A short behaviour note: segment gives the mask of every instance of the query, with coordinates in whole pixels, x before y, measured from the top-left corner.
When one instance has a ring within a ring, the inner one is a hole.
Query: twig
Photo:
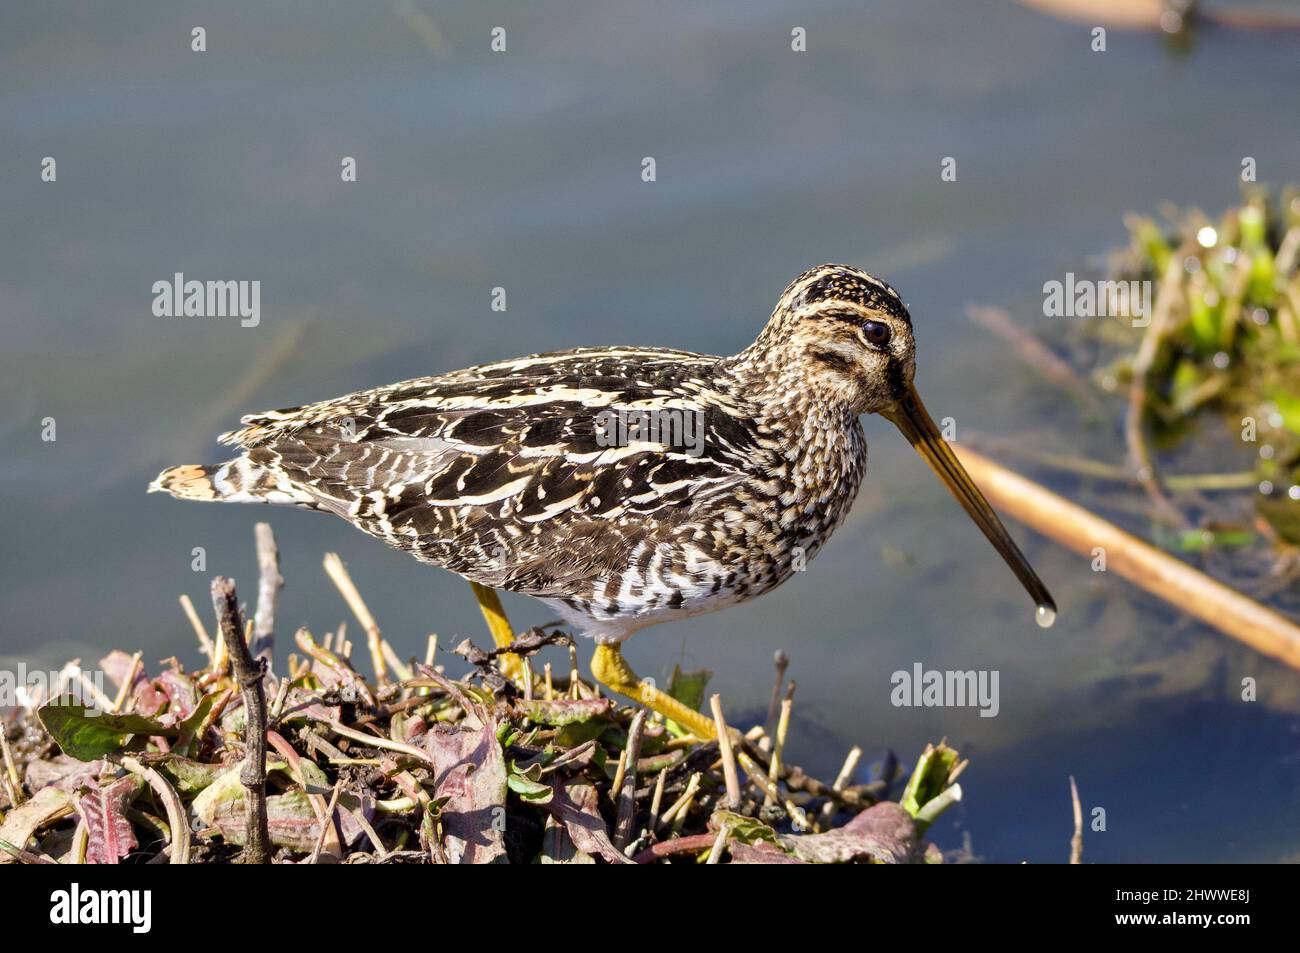
[[[702,775],[698,771],[692,777],[694,783],[689,779],[681,803],[677,805],[672,821],[672,835],[680,838],[688,817],[693,808],[700,789]]]
[[[708,865],[714,865],[719,864],[722,853],[726,846],[731,830],[729,823],[723,823],[720,828],[710,850],[709,854],[705,862]]]
[[[11,856],[20,863],[34,865],[57,865],[56,861],[45,855],[32,852],[3,840],[0,840],[0,850]]]
[[[265,659],[269,669],[272,660],[274,645],[274,627],[278,593],[285,583],[279,569],[278,550],[272,529],[268,523],[260,522],[255,525],[255,534],[259,573],[258,601],[255,613],[251,653],[254,659]]]
[[[783,798],[777,786],[744,751],[737,753],[738,763],[752,782],[757,786],[772,803],[781,803],[797,830],[805,830],[809,827],[805,811],[787,798]]]
[[[386,738],[353,730],[337,722],[324,722],[334,733],[366,746],[389,750],[405,754],[426,764],[434,764],[432,758],[427,752],[409,745]]]
[[[616,786],[611,789],[616,795],[618,804],[613,840],[614,846],[620,850],[624,849],[632,833],[635,817],[636,763],[639,759],[644,727],[647,715],[645,709],[639,709],[633,719],[629,729],[627,741],[619,768],[622,778],[616,778]]]
[[[1024,4],[1059,18],[1092,25],[1097,24],[1118,29],[1159,31],[1166,28],[1167,21],[1162,19],[1172,6],[1164,2],[1135,2],[1128,0],[1020,0]],[[1239,30],[1264,30],[1273,34],[1300,30],[1300,16],[1263,9],[1207,9],[1203,3],[1191,6],[1182,13],[1182,30],[1205,24]]]
[[[620,755],[609,792],[610,799],[618,803],[623,787],[623,783],[628,771],[630,764],[634,764],[635,759],[629,759],[628,755],[631,747],[632,729],[638,727],[634,724],[629,728],[628,741]],[[642,713],[638,710],[637,717]],[[635,768],[632,773],[635,774]]]
[[[401,660],[386,640],[380,639],[380,646],[386,662],[395,674],[397,679],[401,680],[412,677],[413,673],[408,665]]]
[[[8,781],[12,788],[11,802],[16,807],[21,801],[21,782],[7,737],[4,726],[0,724],[0,753],[3,757],[3,763]]]
[[[246,725],[245,732],[246,750],[240,778],[246,794],[245,862],[257,864],[269,863],[270,849],[265,782],[266,768],[266,702],[263,686],[264,664],[253,660],[243,636],[243,627],[234,585],[229,579],[218,576],[212,581],[212,596],[215,610],[219,619],[222,641],[230,658],[235,679],[242,688]]]
[[[691,774],[688,780],[684,791],[660,818],[658,824],[659,829],[665,827],[672,823],[678,816],[688,810],[699,788],[701,780],[701,772],[696,771]]]
[[[325,570],[340,592],[349,608],[357,619],[366,635],[371,661],[378,681],[381,685],[389,682],[386,663],[382,649],[380,629],[357,589],[341,559],[336,553],[327,553],[323,560]]]
[[[715,693],[710,698],[710,704],[715,723],[727,794],[727,805],[730,810],[737,810],[741,802],[741,790],[731,741],[730,732],[724,717],[719,694]]]
[[[190,827],[184,806],[171,784],[156,769],[143,765],[133,757],[122,757],[121,764],[127,770],[146,779],[149,784],[162,801],[166,811],[171,834],[171,843],[169,849],[169,864],[190,864]]]
[[[648,832],[653,832],[657,827],[663,796],[665,791],[668,768],[664,767],[658,774],[652,797],[647,828]]]
[[[716,841],[715,835],[710,833],[682,837],[652,845],[634,856],[633,861],[639,864],[646,864],[678,854],[687,853],[697,853],[710,848]]]
[[[854,746],[849,752],[832,786],[833,791],[842,791],[855,771],[862,755],[862,750],[860,746]],[[824,824],[829,824],[835,815],[837,803],[833,800],[828,800],[820,812],[820,821]]]
[[[137,673],[141,667],[142,651],[138,651],[131,657],[131,662],[115,697],[111,711],[116,714],[121,711]]]
[[[780,778],[781,760],[788,732],[792,707],[792,696],[795,685],[792,679],[786,694],[780,705],[780,714],[778,719],[776,736],[768,771],[768,776],[772,783],[771,789],[775,789],[776,781]],[[765,800],[766,804],[775,803],[770,793]]]
[[[1041,486],[958,444],[953,445],[964,466],[992,503],[1023,523],[1090,559],[1096,547],[1105,551],[1107,568],[1165,600],[1182,611],[1204,621],[1236,640],[1300,670],[1300,627],[1291,620]]]
[[[106,712],[113,711],[114,700],[109,698],[104,694],[78,665],[76,676],[84,691]]]
[[[283,713],[283,711],[291,685],[291,680],[288,676],[280,679],[277,689],[276,695],[272,703],[269,714],[269,722],[274,723],[278,721]]]
[[[764,734],[770,738],[774,730],[784,685],[785,674],[789,664],[789,656],[785,651],[778,649],[774,654],[774,663],[776,671],[776,675],[764,728]]]
[[[1180,249],[1172,256],[1158,285],[1152,317],[1145,331],[1133,362],[1124,432],[1130,462],[1137,479],[1149,495],[1158,514],[1174,526],[1186,526],[1186,519],[1170,500],[1165,492],[1146,440],[1145,429],[1147,406],[1148,377],[1170,328],[1175,302],[1181,298],[1184,250]]]
[[[1070,843],[1070,851],[1069,864],[1081,864],[1083,846],[1083,821],[1081,804],[1076,782],[1074,776],[1069,777],[1070,782],[1074,827],[1074,831]]]
[[[370,823],[365,817],[361,809],[357,808],[349,812],[356,822],[360,825],[375,848],[381,861],[388,856],[389,852]]]
[[[317,840],[307,861],[307,865],[313,865],[317,863],[321,854],[328,833],[333,824],[333,818],[343,783],[341,778],[336,781],[323,818]]]
[[[89,830],[84,818],[80,818],[73,834],[69,863],[77,865],[85,864],[88,849],[89,835]]]
[[[182,594],[179,598],[180,605],[191,624],[199,641],[200,649],[208,658],[210,665],[215,659],[215,651],[212,641],[203,624],[189,596]]]
[[[1089,411],[1098,412],[1102,406],[1097,394],[1075,371],[1069,364],[1054,353],[1024,326],[1016,322],[1004,308],[971,305],[966,308],[967,317],[994,334],[1010,347],[1017,357],[1044,380],[1070,393],[1084,403]]]
[[[1094,479],[1131,484],[1136,482],[1134,474],[1130,470],[1078,455],[1041,450],[1025,445],[1023,441],[972,432],[968,430],[963,442],[981,452],[1015,456],[1046,467]],[[1240,490],[1256,486],[1260,479],[1253,469],[1220,473],[1174,474],[1162,476],[1162,482],[1170,490],[1175,492]]]

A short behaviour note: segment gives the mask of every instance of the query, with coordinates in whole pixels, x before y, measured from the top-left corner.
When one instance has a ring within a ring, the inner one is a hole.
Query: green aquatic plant
[[[1122,282],[1147,282],[1154,294],[1098,330],[1107,356],[1096,375],[1109,390],[1130,389],[1129,451],[1140,465],[1147,458],[1140,443],[1147,431],[1157,449],[1173,449],[1194,432],[1204,432],[1212,422],[1253,452],[1254,479],[1245,491],[1256,494],[1257,528],[1281,544],[1300,545],[1300,274],[1300,190],[1288,189],[1275,201],[1265,188],[1250,188],[1240,203],[1213,220],[1198,209],[1166,209],[1163,223],[1147,217],[1131,217],[1129,246],[1112,256],[1110,278]],[[1238,534],[1229,536],[1232,545],[1242,543]]]

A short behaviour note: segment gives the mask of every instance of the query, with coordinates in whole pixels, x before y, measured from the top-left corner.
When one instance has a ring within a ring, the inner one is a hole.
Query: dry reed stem
[[[737,810],[741,802],[741,789],[731,739],[731,734],[724,717],[719,694],[715,693],[710,698],[710,705],[715,724],[727,793],[727,805],[730,810]]]
[[[1069,777],[1070,784],[1074,825],[1074,831],[1070,843],[1070,851],[1069,864],[1082,864],[1083,838],[1083,826],[1082,809],[1076,782],[1074,776]]]
[[[205,628],[189,596],[182,594],[179,598],[180,605],[191,624],[200,645],[200,650],[207,656],[210,665],[215,661],[215,652],[212,640]]]
[[[952,446],[971,476],[993,504],[1007,514],[1089,559],[1099,546],[1104,552],[1108,569],[1255,650],[1300,670],[1300,627],[1291,620],[1036,483],[961,445]]]
[[[356,587],[340,557],[335,553],[326,553],[323,562],[326,573],[334,583],[366,635],[371,662],[377,681],[382,685],[389,681],[388,671],[382,647],[381,633],[378,625]]]
[[[258,597],[254,620],[254,636],[250,647],[254,659],[265,659],[269,667],[273,655],[275,617],[279,591],[285,583],[279,569],[278,548],[270,524],[260,521],[254,526],[259,575]]]

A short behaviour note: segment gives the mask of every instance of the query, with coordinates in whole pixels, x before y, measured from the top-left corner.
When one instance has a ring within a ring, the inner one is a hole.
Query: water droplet
[[[1040,627],[1045,629],[1051,627],[1054,623],[1058,614],[1055,609],[1046,605],[1041,605],[1036,608],[1035,620]]]

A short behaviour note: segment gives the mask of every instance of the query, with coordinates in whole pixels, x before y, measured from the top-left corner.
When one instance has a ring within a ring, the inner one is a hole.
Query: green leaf
[[[1270,400],[1276,407],[1278,412],[1282,419],[1282,426],[1293,433],[1300,434],[1300,394],[1278,392],[1271,395]]]
[[[902,807],[913,817],[930,801],[943,792],[948,785],[948,778],[958,759],[958,752],[941,742],[937,747],[929,744],[919,759],[900,801]]]
[[[1247,546],[1256,540],[1255,534],[1249,530],[1231,529],[1216,530],[1204,529],[1194,529],[1171,531],[1157,527],[1154,535],[1157,543],[1168,548],[1183,552],[1200,552],[1219,547],[1238,547]]]
[[[68,755],[82,761],[90,761],[121,750],[127,736],[133,735],[152,736],[159,735],[174,736],[180,732],[177,727],[164,727],[154,720],[133,714],[110,714],[86,707],[69,696],[62,696],[41,707],[39,717],[46,730]]]
[[[673,675],[668,688],[668,694],[693,710],[699,711],[704,702],[706,687],[712,676],[712,671],[705,669],[692,672],[683,672],[680,668],[675,666]],[[669,719],[665,725],[675,737],[683,737],[691,732]]]
[[[242,762],[226,769],[208,784],[193,800],[192,807],[194,814],[210,826],[215,823],[218,812],[228,803],[242,799],[245,795],[241,778]],[[285,761],[268,759],[265,772],[268,780],[278,771],[292,777],[292,771]],[[306,767],[310,762],[306,758],[301,761],[309,785],[315,786],[324,776],[315,764],[316,773],[312,774]],[[319,788],[329,790],[331,786],[325,781]]]
[[[564,748],[576,747],[594,738],[598,738],[611,728],[609,723],[601,719],[593,719],[588,721],[577,722],[561,727],[556,734],[554,743],[557,747]]]
[[[716,832],[726,826],[730,831],[729,840],[751,845],[762,842],[778,844],[778,835],[774,829],[762,821],[755,818],[724,810],[716,810],[709,820],[709,829]]]
[[[612,706],[608,699],[580,699],[526,700],[516,703],[520,713],[536,723],[559,727],[585,722],[607,714]]]
[[[167,754],[161,760],[147,762],[155,767],[170,781],[180,794],[187,796],[196,795],[209,786],[226,770],[222,765],[202,763],[177,755]]]
[[[217,694],[208,694],[201,699],[188,717],[178,723],[178,728],[182,736],[194,734],[203,727],[209,716],[213,705],[217,699]]]
[[[548,803],[554,795],[553,789],[539,780],[542,775],[542,765],[538,763],[531,764],[526,770],[520,770],[512,760],[508,769],[507,782],[509,789],[527,801],[539,804]]]

